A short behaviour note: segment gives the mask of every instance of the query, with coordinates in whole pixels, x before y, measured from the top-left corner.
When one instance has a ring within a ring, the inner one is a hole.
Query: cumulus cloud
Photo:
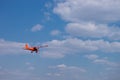
[[[32,70],[30,71],[35,70],[35,67],[29,62],[27,62],[25,63],[28,68],[28,70]]]
[[[44,12],[45,19],[49,21],[50,19],[51,21],[51,14],[48,12]]]
[[[58,64],[60,65],[50,66],[49,67],[49,68],[51,72],[49,72],[48,71],[47,76],[56,77],[58,78],[58,76],[60,80],[62,79],[65,80],[63,79],[72,80],[74,79],[77,80],[85,78],[82,76],[88,71],[85,69],[80,67],[74,66],[70,66],[63,64]],[[68,78],[68,76],[69,76],[69,77]]]
[[[51,2],[47,2],[46,4],[45,2],[45,7],[48,9],[52,7],[52,3]]]
[[[71,70],[74,71],[74,70],[82,72],[86,72],[86,70],[82,68],[74,66],[68,66],[64,64],[60,64],[58,65],[49,67],[49,68],[62,70],[64,71],[65,70],[69,70],[67,71]]]
[[[64,64],[60,64],[60,65],[55,66],[58,68],[64,68],[68,67]]]
[[[52,30],[50,34],[53,36],[56,36],[62,33],[58,30],[53,30],[53,32]]]
[[[97,59],[98,57],[98,55],[92,54],[90,55],[85,55],[85,57],[91,60]]]
[[[110,27],[104,24],[97,24],[89,22],[87,23],[71,23],[67,24],[66,28],[66,32],[70,34],[71,35],[78,37],[93,38],[106,38],[116,40],[120,40],[119,35],[120,37],[120,28],[118,27]]]
[[[104,75],[105,79],[106,80],[119,80],[120,78],[120,73],[119,75],[120,71],[120,67],[119,69],[120,66],[117,67],[119,68],[117,68],[112,71],[107,73],[105,77]]]
[[[23,48],[25,44],[26,43],[21,43],[17,42],[7,41],[3,39],[0,39],[0,54],[10,54],[23,53]]]
[[[35,67],[31,66],[27,69],[30,70],[35,70]]]
[[[3,69],[5,70],[0,70],[0,80],[39,80],[43,78],[36,76],[38,75],[33,74],[33,73],[20,70],[15,70],[11,71],[13,70],[9,70],[5,69],[7,70]]]
[[[58,2],[56,7],[55,7],[53,11],[55,11],[53,12],[61,16],[64,20],[69,21],[76,22],[83,21],[87,22],[86,21],[88,22],[91,21],[100,23],[101,22],[111,22],[118,21],[120,18],[120,11],[119,11],[120,9],[119,4],[120,6],[120,1],[118,0],[63,0],[65,1]]]
[[[85,55],[86,58],[90,60],[92,60],[93,63],[105,65],[112,67],[114,67],[118,66],[118,64],[114,62],[109,61],[107,58],[99,58],[99,56],[94,54],[89,54],[91,55]]]
[[[39,31],[44,27],[42,25],[38,24],[34,26],[33,26],[31,30],[33,32]]]
[[[97,51],[105,53],[119,53],[120,51],[120,42],[110,42],[102,40],[85,40],[85,41],[80,39],[74,38],[73,39],[57,40],[53,40],[46,43],[46,44],[51,45],[47,48],[46,48],[45,52],[44,50],[42,56],[44,57],[57,58],[61,58],[65,56],[66,55],[70,54],[74,54],[79,53],[77,54],[86,53],[91,53]]]
[[[73,36],[77,37],[90,38],[106,38],[114,40],[120,40],[119,35],[120,37],[120,28],[115,26],[108,26],[107,24],[115,22],[120,20],[120,13],[119,8],[120,10],[119,4],[120,6],[120,1],[118,0],[65,0],[63,1],[58,1],[58,2],[54,8],[53,11],[65,20],[71,22],[69,23],[68,23],[65,29],[66,29],[66,32]]]
[[[78,23],[71,23],[67,24],[66,28],[66,32],[70,33],[72,35],[80,37],[103,37],[108,35],[109,34],[109,30],[107,26],[103,25],[96,25],[92,23],[80,23],[82,24]]]
[[[106,65],[111,66],[116,66],[118,65],[114,62],[109,61],[106,59],[97,59],[93,61],[94,63]]]

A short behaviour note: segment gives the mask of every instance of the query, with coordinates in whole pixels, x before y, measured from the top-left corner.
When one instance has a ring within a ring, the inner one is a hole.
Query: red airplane
[[[39,48],[48,47],[48,45],[40,46],[29,47],[28,44],[25,44],[24,49],[27,50],[31,51],[32,54],[35,50],[36,53],[38,53]]]

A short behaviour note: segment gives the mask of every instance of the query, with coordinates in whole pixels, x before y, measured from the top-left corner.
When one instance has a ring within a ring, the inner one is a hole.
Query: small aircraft
[[[25,43],[24,50],[28,50],[31,51],[32,54],[35,50],[36,53],[38,53],[39,48],[48,47],[48,45],[40,46],[29,47],[27,43],[26,45]]]

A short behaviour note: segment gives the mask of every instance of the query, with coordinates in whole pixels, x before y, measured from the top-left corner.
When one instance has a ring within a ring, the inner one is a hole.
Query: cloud
[[[47,12],[44,12],[45,19],[49,21],[50,19],[51,21],[51,13]]]
[[[49,45],[51,45],[43,51],[41,55],[41,56],[45,57],[54,58],[62,58],[67,55],[70,54],[75,54],[88,53],[92,53],[98,51],[98,52],[107,53],[120,53],[120,42],[110,42],[102,40],[83,40],[76,38],[70,38],[72,39],[58,40],[53,40],[45,43]]]
[[[102,79],[103,80],[119,80],[120,78],[120,73],[119,75],[120,71],[120,67],[119,69],[120,65],[115,68],[110,68],[112,69],[108,68],[110,69],[103,71],[102,70],[100,74]],[[101,80],[101,79],[100,78],[100,80]]]
[[[0,39],[0,54],[18,54],[18,53],[25,53],[25,51],[23,50],[23,47],[24,47],[25,43],[20,43],[20,42],[12,42],[12,41],[7,41],[3,39]],[[23,51],[24,51],[24,52]]]
[[[42,25],[38,24],[34,26],[33,26],[31,30],[33,32],[39,31],[44,27]]]
[[[106,79],[104,80],[119,80],[120,78],[120,73],[119,75],[120,71],[120,68],[119,70],[120,65],[119,67],[110,72],[109,71],[106,75]]]
[[[28,68],[28,70],[32,70],[30,71],[35,70],[35,67],[29,62],[27,62],[25,63]]]
[[[27,69],[30,70],[35,70],[35,67],[31,66]]]
[[[36,75],[30,72],[28,72],[20,70],[12,70],[14,71],[10,70],[0,70],[0,80],[40,80],[42,78],[40,77],[39,77]]]
[[[58,68],[64,68],[68,67],[64,64],[60,64],[60,65],[55,66]]]
[[[89,72],[88,68],[87,70],[84,68],[83,68],[76,66],[69,66],[64,64],[60,64],[58,65],[51,66],[47,67],[49,68],[48,73],[46,73],[47,77],[49,77],[51,79],[66,80],[119,80],[119,76],[120,78],[119,73],[120,71],[119,66],[115,67],[114,70],[110,71],[104,70],[100,71],[100,73],[98,72],[95,74],[93,74],[94,70],[90,70],[93,72]],[[104,64],[107,65],[109,64]]]
[[[51,48],[51,50],[50,49],[48,49],[45,51],[42,52],[41,56],[45,58],[62,58],[65,57],[64,51],[63,52],[61,51],[59,49],[56,48]],[[58,49],[59,51],[57,51]],[[59,51],[60,51],[60,52]]]
[[[50,72],[47,73],[47,76],[50,76],[52,78],[57,77],[55,78],[62,80],[60,79],[66,80],[64,79],[71,80],[77,80],[85,78],[83,77],[84,75],[87,71],[86,69],[80,67],[74,66],[68,66],[64,64],[58,64],[60,65],[50,66],[49,65]],[[68,78],[68,76],[69,76],[69,77]]]
[[[111,62],[106,59],[97,59],[93,61],[94,63],[106,65],[111,66],[117,66],[117,64],[113,62]]]
[[[119,35],[120,37],[120,28],[118,27],[113,27],[115,26],[111,27],[110,27],[104,24],[97,24],[89,22],[85,22],[87,23],[71,23],[67,24],[66,29],[65,27],[66,32],[73,36],[87,38],[106,38],[116,40],[120,40]]]
[[[76,78],[76,76],[79,76],[79,79],[77,79],[78,80],[82,78],[80,77],[84,77],[81,75],[84,75],[86,72],[87,71],[83,68],[75,66],[68,66],[64,64],[58,64],[60,65],[50,66],[48,68],[44,68],[48,70],[47,71],[41,70],[39,72],[39,69],[37,69],[37,73],[33,71],[30,71],[22,69],[21,70],[17,69],[18,70],[14,69],[9,70],[7,69],[0,69],[0,80],[49,80],[53,79],[51,80],[57,80],[55,79],[60,80],[62,80],[60,79],[65,80],[67,77],[67,80],[71,80],[75,79],[76,80]],[[28,65],[31,63],[25,63]],[[67,66],[65,67],[61,66],[63,65]],[[64,69],[61,69],[62,68]]]
[[[76,70],[74,71],[86,72],[86,70],[75,66],[68,66],[64,64],[61,64],[54,66],[48,68],[56,69],[63,70],[63,71],[66,70],[71,71],[69,70],[73,71]]]
[[[109,61],[107,58],[99,58],[99,56],[94,54],[89,54],[91,55],[85,55],[86,58],[90,60],[92,60],[93,63],[105,65],[112,67],[117,67],[119,65],[117,63]]]
[[[120,9],[119,4],[120,6],[120,1],[118,0],[66,0],[56,3],[57,6],[53,8],[55,9],[53,10],[54,12],[55,13],[61,16],[64,20],[74,22],[78,22],[83,21],[88,22],[90,21],[100,23],[100,22],[105,23],[119,21],[120,19],[120,11],[119,11]]]
[[[120,20],[120,13],[119,8],[120,10],[119,4],[120,6],[120,1],[118,0],[101,0],[103,1],[95,0],[64,0],[62,1],[60,1],[56,2],[56,6],[54,7],[53,12],[57,14],[65,20],[69,22],[65,28],[66,32],[73,36],[77,37],[88,38],[106,38],[110,40],[120,40],[120,28],[115,26],[110,26],[106,24],[113,23]]]
[[[51,14],[52,16],[51,12],[51,8],[52,10],[53,4],[50,2],[46,2],[48,3],[44,3],[46,4],[44,5],[46,9],[46,11],[44,13],[45,21],[43,19],[43,22],[49,21],[52,20]]]
[[[50,34],[53,36],[56,36],[61,34],[62,33],[58,30],[53,30],[53,32],[52,30]]]
[[[85,57],[91,60],[94,60],[98,58],[98,55],[92,54],[90,55],[85,55]]]
[[[43,44],[47,44],[50,46],[44,49],[43,50],[41,55],[42,57],[55,58],[62,58],[69,54],[76,54],[87,53],[91,53],[97,51],[105,53],[119,53],[120,51],[120,42],[110,42],[102,40],[83,40],[76,38],[69,38],[71,39],[59,40],[53,40],[45,43]],[[14,54],[21,53],[25,53],[27,52],[23,50],[23,48],[25,44],[26,43],[14,42],[10,41],[6,41],[2,39],[0,39],[0,53],[3,54]]]
[[[51,2],[47,2],[46,4],[45,2],[45,7],[48,9],[52,7],[52,3]]]

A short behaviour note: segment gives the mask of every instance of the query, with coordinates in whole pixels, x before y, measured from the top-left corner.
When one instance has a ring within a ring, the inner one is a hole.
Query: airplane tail
[[[27,49],[29,48],[28,44],[26,43],[24,48]]]

